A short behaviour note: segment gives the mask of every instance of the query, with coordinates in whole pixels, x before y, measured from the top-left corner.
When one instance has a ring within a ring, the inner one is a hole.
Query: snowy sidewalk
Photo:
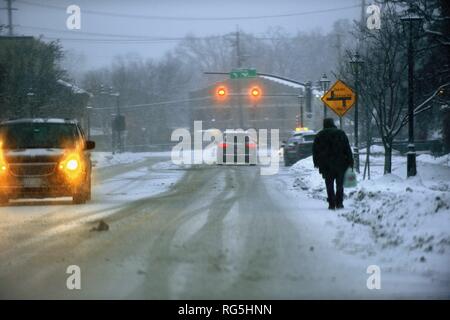
[[[358,178],[359,182],[357,188],[345,190],[344,210],[334,211],[339,220],[336,224],[337,234],[334,242],[341,250],[377,261],[382,269],[399,272],[417,273],[444,284],[450,289],[450,172],[448,156],[435,159],[428,155],[421,155],[417,157],[418,176],[410,179],[406,179],[406,158],[398,155],[393,156],[393,174],[383,175],[384,155],[371,156],[371,180],[362,180],[362,173]],[[322,200],[326,208],[326,194],[324,180],[313,166],[312,157],[296,162],[289,170],[292,176],[291,182],[294,192],[301,192],[312,198]],[[365,158],[361,157],[362,170]]]

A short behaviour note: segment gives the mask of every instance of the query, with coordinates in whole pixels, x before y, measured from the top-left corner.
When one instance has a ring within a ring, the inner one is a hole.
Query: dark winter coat
[[[324,129],[319,132],[316,136],[313,145],[313,158],[314,166],[319,168],[319,171],[324,178],[328,176],[335,176],[344,172],[349,167],[353,167],[353,156],[349,142],[345,132],[337,128],[332,121],[324,123]]]

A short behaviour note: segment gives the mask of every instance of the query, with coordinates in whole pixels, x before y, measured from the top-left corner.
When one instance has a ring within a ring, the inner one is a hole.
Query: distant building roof
[[[305,86],[296,82],[290,81],[286,79],[281,79],[269,76],[260,76],[260,77],[283,85],[298,89],[302,88],[303,90],[305,87]],[[320,90],[318,90],[313,87],[312,90],[312,94],[317,97],[321,97],[323,94],[324,93]]]
[[[274,82],[288,86],[295,88],[304,88],[304,86],[295,82],[294,82],[288,80],[284,80],[268,76],[260,76],[260,78],[263,78]]]

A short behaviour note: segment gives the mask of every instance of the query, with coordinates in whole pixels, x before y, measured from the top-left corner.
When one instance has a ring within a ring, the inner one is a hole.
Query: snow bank
[[[336,212],[339,216],[351,224],[340,228],[340,238],[336,242],[342,249],[353,252],[357,251],[365,255],[377,252],[384,252],[384,258],[406,264],[416,261],[422,271],[432,272],[438,270],[447,274],[450,273],[448,266],[450,259],[450,169],[447,162],[448,156],[436,158],[426,155],[421,155],[417,157],[418,177],[406,179],[406,158],[399,156],[393,156],[393,174],[383,175],[383,156],[375,156],[371,158],[372,168],[372,180],[362,180],[362,173],[358,177],[358,187],[345,190],[346,195],[344,204],[347,208]],[[290,172],[295,175],[294,186],[297,190],[303,190],[309,197],[326,200],[325,184],[321,176],[313,166],[312,156],[296,163],[290,168]],[[361,157],[361,167],[364,168],[364,158]]]
[[[417,161],[419,161],[427,163],[441,165],[445,166],[450,167],[450,155],[446,155],[439,157],[435,157],[431,155],[427,154],[422,154],[417,156]]]
[[[407,180],[392,175],[371,181],[365,181],[355,190],[349,192],[348,196],[351,203],[351,210],[340,214],[351,222],[365,225],[370,228],[374,240],[383,247],[402,245],[409,250],[418,250],[426,252],[436,251],[442,253],[449,249],[450,241],[450,192],[438,192],[424,187],[420,178]]]
[[[113,154],[110,152],[92,152],[92,157],[93,165],[98,168],[101,168],[115,165],[124,164],[135,163],[143,161],[149,158],[156,157],[162,157],[166,158],[170,157],[170,152],[135,152],[137,153],[129,152],[119,153]]]
[[[307,158],[299,161],[293,165],[290,169],[296,176],[294,183],[294,187],[301,190],[305,191],[314,198],[322,199],[326,199],[325,183],[318,169],[314,168],[312,157]]]
[[[377,145],[371,145],[370,147],[370,151],[372,155],[383,155],[385,154],[385,150],[383,146]],[[364,148],[360,149],[360,153],[362,156],[367,153],[367,148]],[[392,154],[395,155],[400,155],[400,153],[398,150],[392,149]]]
[[[376,145],[372,145],[371,144],[370,149],[371,154],[384,154],[385,151],[383,146]],[[360,152],[361,154],[366,153],[367,149],[368,148],[364,148],[360,150]],[[393,151],[395,151],[394,149]]]

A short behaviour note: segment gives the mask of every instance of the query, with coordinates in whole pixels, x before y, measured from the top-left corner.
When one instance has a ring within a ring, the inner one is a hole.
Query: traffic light
[[[227,88],[223,86],[220,86],[216,88],[216,97],[220,99],[222,99],[226,97],[228,93],[227,90]]]
[[[253,99],[257,99],[261,97],[261,90],[257,87],[252,87],[250,91],[250,94]]]

